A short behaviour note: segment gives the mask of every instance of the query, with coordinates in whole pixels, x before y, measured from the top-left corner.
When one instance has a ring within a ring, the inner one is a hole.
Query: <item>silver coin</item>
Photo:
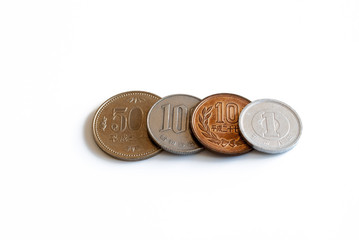
[[[250,103],[244,108],[240,114],[239,121],[239,127],[242,135],[253,148],[259,151],[273,154],[286,152],[294,147],[301,136],[302,128],[302,124],[298,115],[291,107],[284,103],[277,100],[269,99],[263,99],[261,100],[257,100]]]
[[[147,121],[148,132],[154,141],[155,142],[166,151],[177,154],[190,154],[198,152],[203,149],[202,148],[192,135],[189,125],[190,120],[192,116],[192,113],[195,107],[200,101],[200,99],[189,95],[178,94],[176,95],[171,95],[163,98],[155,103],[150,110],[148,114]]]

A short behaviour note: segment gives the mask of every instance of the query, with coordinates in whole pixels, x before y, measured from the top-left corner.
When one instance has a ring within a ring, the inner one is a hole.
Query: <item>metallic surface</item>
[[[298,115],[291,107],[284,103],[273,99],[264,99],[260,100],[257,100],[247,105],[240,114],[239,125],[241,133],[248,143],[253,146],[253,148],[259,151],[273,154],[285,152],[293,148],[299,139],[302,131],[302,124]]]
[[[110,155],[121,160],[132,161],[146,159],[160,152],[162,150],[152,142],[147,132],[147,126],[146,122],[148,110],[161,98],[148,92],[136,91],[126,92],[114,96],[109,99],[100,106],[95,115],[93,121],[93,130],[94,138],[99,147],[105,152]]]
[[[190,154],[199,152],[203,149],[192,135],[189,125],[192,113],[195,107],[201,100],[193,96],[181,94],[171,95],[163,98],[153,105],[149,112],[147,119],[147,127],[150,135],[154,141],[166,151],[177,154]]]
[[[204,99],[198,104],[193,113],[193,116],[191,122],[191,127],[194,135],[206,148],[215,152],[230,155],[238,155],[246,153],[253,149],[243,140],[239,134],[238,120],[240,111],[251,101],[235,94],[222,93],[224,94],[218,94],[212,95]]]

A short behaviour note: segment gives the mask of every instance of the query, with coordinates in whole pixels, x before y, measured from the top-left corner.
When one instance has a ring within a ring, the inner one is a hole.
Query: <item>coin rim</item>
[[[274,99],[266,98],[264,99],[259,99],[254,101],[250,103],[242,110],[240,114],[238,123],[240,131],[240,133],[248,144],[252,146],[255,150],[266,153],[273,154],[278,154],[286,152],[290,150],[295,147],[299,140],[302,134],[303,127],[302,122],[298,114],[292,107],[285,103],[281,101]],[[281,105],[287,108],[288,108],[288,110],[292,111],[294,115],[297,119],[299,124],[299,132],[297,137],[295,141],[287,147],[276,150],[272,148],[270,149],[253,144],[250,137],[249,137],[244,128],[244,123],[243,123],[246,112],[250,110],[250,108],[257,104],[259,104],[263,102],[269,102],[267,101]]]
[[[160,147],[164,150],[171,153],[175,154],[184,155],[188,155],[197,153],[205,149],[202,147],[197,148],[193,150],[186,152],[174,150],[160,144],[158,140],[154,137],[154,134],[150,127],[150,114],[153,109],[161,102],[171,97],[176,97],[181,96],[194,98],[200,101],[199,102],[194,108],[196,108],[198,104],[202,101],[200,98],[191,95],[185,94],[173,94],[166,96],[157,101],[151,108],[148,113],[147,118],[147,126],[148,132],[153,141]],[[190,125],[189,129],[189,130],[194,141],[201,146],[201,145],[198,140],[193,133]],[[192,118],[190,118],[189,122],[191,126],[191,122]]]
[[[213,94],[206,97],[199,103],[197,105],[193,112],[192,118],[190,122],[191,129],[193,133],[193,134],[198,141],[199,142],[208,150],[214,153],[226,155],[231,156],[237,156],[245,154],[253,150],[253,148],[249,145],[252,148],[247,151],[240,153],[235,153],[223,151],[220,151],[210,148],[206,142],[200,141],[202,140],[198,137],[196,132],[194,131],[193,120],[194,113],[196,112],[198,107],[200,107],[201,103],[206,101],[209,98],[214,97],[218,95],[227,95],[237,97],[239,97],[248,101],[249,102],[246,106],[252,102],[248,99],[240,95],[232,93],[215,93],[217,94]],[[239,117],[238,120],[239,122]]]
[[[137,161],[146,159],[151,157],[159,153],[162,149],[160,148],[156,150],[135,155],[127,154],[120,153],[111,149],[105,144],[102,141],[98,135],[98,132],[96,127],[98,123],[98,117],[106,106],[116,100],[116,99],[136,94],[145,95],[149,96],[149,97],[161,99],[160,97],[155,94],[149,92],[143,91],[128,91],[126,92],[120,93],[113,96],[108,99],[103,103],[100,106],[96,111],[93,118],[92,124],[92,128],[93,136],[95,141],[102,151],[111,156],[117,159],[125,161]],[[154,146],[158,148],[158,146],[151,141],[154,145]],[[123,158],[125,157],[132,157],[130,158]],[[147,129],[147,124],[146,127]]]

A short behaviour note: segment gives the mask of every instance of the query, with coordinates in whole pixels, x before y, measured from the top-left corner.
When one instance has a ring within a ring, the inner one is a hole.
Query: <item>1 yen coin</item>
[[[253,148],[259,151],[273,154],[286,152],[294,147],[300,138],[302,131],[302,123],[297,113],[291,107],[284,103],[277,100],[269,99],[262,99],[254,101],[246,106],[240,114],[239,123],[239,127],[242,135]]]

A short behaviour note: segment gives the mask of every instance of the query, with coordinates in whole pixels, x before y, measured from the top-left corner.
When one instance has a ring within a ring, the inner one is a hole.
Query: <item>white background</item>
[[[345,0],[201,1],[197,0],[165,1],[150,0],[108,1],[63,0],[59,1],[35,1],[0,0],[0,105],[1,109],[0,158],[0,239],[52,239],[190,240],[245,239],[277,240],[330,239],[359,239],[359,181],[358,132],[359,28],[359,0]],[[254,152],[242,156],[226,157],[206,152],[189,156],[177,156],[163,152],[151,159],[131,163],[115,160],[103,153],[92,140],[91,123],[94,112],[100,104],[113,95],[130,90],[144,90],[163,96],[178,93],[186,93],[202,98],[218,92],[232,92],[254,100],[261,98],[274,98],[288,103],[300,114],[304,128],[302,137],[296,147],[288,153],[271,156]]]

